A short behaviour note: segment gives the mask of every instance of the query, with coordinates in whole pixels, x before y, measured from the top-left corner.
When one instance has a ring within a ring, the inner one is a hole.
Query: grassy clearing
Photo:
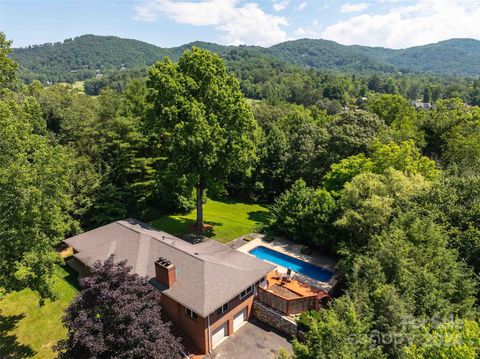
[[[0,299],[0,358],[55,358],[56,356],[52,349],[58,340],[65,337],[66,331],[61,320],[64,310],[77,292],[76,274],[67,267],[59,266],[57,273],[58,280],[56,285],[59,298],[54,301],[47,301],[43,306],[39,306],[38,295],[30,290],[25,290],[8,294]]]
[[[84,81],[77,81],[73,83],[72,86],[73,89],[76,90],[80,92],[84,92]]]
[[[71,84],[65,82],[57,83],[58,84],[66,86],[70,86],[72,91],[78,92],[80,93],[84,93],[84,81],[77,81]]]
[[[267,208],[261,205],[229,201],[219,201],[209,200],[204,206],[204,215],[205,223],[213,226],[212,230],[204,234],[221,242],[227,242],[244,234],[254,231],[256,226],[267,221],[269,213]],[[184,234],[189,232],[189,226],[194,226],[196,215],[195,210],[186,215],[177,215],[163,216],[151,222],[152,225],[167,232],[175,235]]]

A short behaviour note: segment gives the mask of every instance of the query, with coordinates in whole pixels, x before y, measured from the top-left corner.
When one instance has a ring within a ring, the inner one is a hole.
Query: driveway
[[[286,336],[267,325],[255,319],[253,319],[246,323],[232,336],[219,345],[207,358],[210,359],[258,359],[275,358],[281,348],[283,348],[292,354],[292,348]]]

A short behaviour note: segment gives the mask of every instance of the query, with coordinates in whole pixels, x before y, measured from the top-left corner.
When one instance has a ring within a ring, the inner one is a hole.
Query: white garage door
[[[247,308],[244,308],[241,312],[235,315],[233,321],[233,331],[235,332],[239,328],[246,322],[247,316]]]
[[[212,337],[212,347],[214,348],[220,344],[228,335],[228,326],[227,328],[228,323],[226,323],[224,324],[213,332]]]

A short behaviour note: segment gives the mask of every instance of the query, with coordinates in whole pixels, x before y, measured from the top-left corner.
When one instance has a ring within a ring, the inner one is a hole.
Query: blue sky
[[[354,44],[400,48],[435,42],[451,38],[466,37],[480,39],[480,0],[367,0],[353,1],[307,0],[107,0],[0,0],[0,31],[5,32],[8,38],[14,41],[14,47],[61,41],[65,39],[89,33],[138,39],[164,47],[171,47],[198,40],[227,44],[243,44],[269,46],[283,41],[301,38],[323,38],[349,45]]]

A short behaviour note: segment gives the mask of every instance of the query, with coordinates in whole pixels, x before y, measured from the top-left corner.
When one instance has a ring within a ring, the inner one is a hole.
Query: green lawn
[[[55,344],[67,334],[61,320],[64,310],[77,292],[76,275],[71,269],[65,266],[59,266],[57,274],[58,279],[57,286],[59,297],[56,301],[48,301],[41,307],[38,301],[38,295],[30,290],[26,290],[12,293],[0,298],[0,358],[55,358],[56,356],[52,349]],[[242,235],[253,231],[257,225],[266,221],[268,217],[268,209],[260,205],[236,202],[209,200],[204,207],[205,222],[212,225],[213,229],[208,235],[221,242],[226,242]],[[189,225],[193,225],[195,221],[195,211],[187,215],[181,215],[163,216],[152,222],[153,225],[173,234],[183,234],[188,232]]]
[[[77,292],[76,281],[76,275],[67,267],[58,267],[58,273],[57,290],[60,297],[54,301],[48,301],[41,307],[38,301],[38,295],[30,290],[24,290],[6,295],[0,299],[0,358],[55,358],[56,356],[52,349],[55,344],[66,335],[66,330],[63,326],[61,320],[64,310]]]
[[[229,201],[220,201],[208,200],[204,207],[204,222],[213,226],[213,229],[204,234],[221,242],[227,242],[244,234],[254,231],[256,226],[267,221],[269,213],[267,208],[261,205]],[[151,222],[152,225],[169,233],[175,235],[184,234],[189,232],[189,227],[195,223],[196,213],[194,209],[190,214],[184,215],[177,215],[163,216]]]
[[[80,92],[84,92],[84,81],[77,81],[72,84],[72,88]]]
[[[84,93],[84,81],[77,81],[71,84],[65,82],[57,83],[59,84],[67,86],[71,86],[73,88],[71,89],[81,93]]]

